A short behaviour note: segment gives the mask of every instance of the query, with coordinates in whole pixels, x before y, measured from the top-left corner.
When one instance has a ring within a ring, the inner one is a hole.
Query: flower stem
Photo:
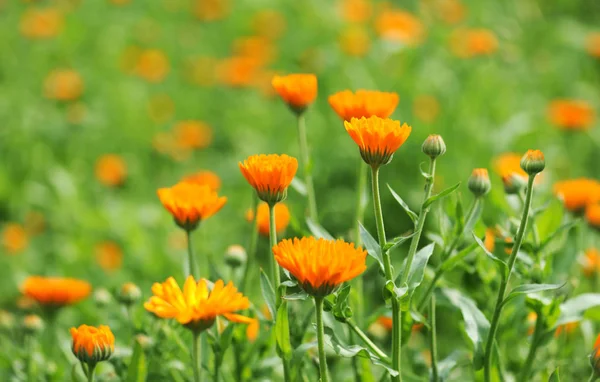
[[[270,240],[269,257],[269,262],[272,274],[272,279],[276,293],[276,300],[277,308],[280,304],[281,297],[279,289],[280,284],[281,284],[279,267],[273,256],[272,249],[277,243],[276,221],[275,216],[275,204],[269,206],[269,236]]]
[[[372,166],[372,193],[375,217],[378,235],[378,239],[382,254],[384,266],[384,271],[386,282],[394,282],[394,277],[392,269],[391,259],[388,251],[385,250],[386,240],[379,187],[379,168]],[[391,298],[392,308],[392,368],[398,372],[397,376],[392,376],[391,379],[394,382],[399,382],[402,380],[400,371],[401,361],[401,314],[399,301],[395,298]]]
[[[88,382],[94,382],[95,376],[95,372],[96,364],[94,363],[89,363],[88,365],[87,376]]]
[[[191,275],[195,277],[196,271],[196,265],[193,250],[193,245],[191,235],[192,230],[186,230],[187,239],[188,255],[188,275],[185,276]]]
[[[200,364],[201,360],[201,349],[199,345],[200,339],[200,333],[196,331],[193,332],[192,356],[192,362],[194,378],[194,382],[200,382],[201,380],[202,369]]]
[[[303,113],[299,113],[297,116],[297,122],[299,139],[300,153],[300,167],[303,170],[309,206],[309,216],[314,222],[318,222],[317,208],[314,188],[310,165],[310,162],[308,148],[305,121]]]
[[[370,350],[374,353],[382,360],[388,363],[392,363],[391,362],[390,358],[374,343],[371,340],[353,321],[351,318],[346,319],[346,323],[351,330],[365,343]]]
[[[252,229],[244,271],[241,286],[242,284],[242,289],[247,295],[248,283],[249,275],[251,267],[251,262],[255,261],[258,239],[258,225],[257,212],[258,208],[259,200],[256,194],[257,193],[253,193],[253,209],[254,221]]]
[[[324,343],[324,336],[323,313],[323,297],[315,297],[316,313],[317,334],[318,344],[319,357],[320,379],[321,382],[328,382],[327,365]]]
[[[367,190],[367,174],[368,167],[360,158],[358,171],[357,188],[357,195],[355,209],[354,241],[357,247],[362,244],[360,233],[360,225],[364,219],[364,214],[366,205],[365,201]],[[363,278],[365,274],[362,274],[354,279],[353,284],[355,291],[355,316],[360,324],[362,322],[364,311]]]
[[[592,370],[592,374],[591,374],[589,379],[588,382],[592,382],[596,381],[598,377],[597,376],[595,370]]]
[[[528,356],[521,372],[519,380],[524,381],[528,380],[531,373],[531,368],[536,355],[537,350],[539,345],[539,338],[542,333],[543,327],[544,317],[538,313],[535,327],[531,342],[531,345],[529,351]]]
[[[491,382],[492,352],[496,334],[498,328],[499,320],[503,307],[503,302],[506,290],[514,265],[516,261],[518,252],[521,246],[526,228],[529,215],[529,210],[531,205],[535,175],[529,175],[526,198],[521,221],[514,243],[511,254],[508,260],[506,278],[503,274],[502,280],[498,294],[487,340],[484,358],[484,382]]]
[[[438,378],[437,355],[437,349],[436,326],[436,303],[435,294],[432,294],[430,301],[430,342],[431,360],[432,378],[432,382],[438,382],[439,376]]]

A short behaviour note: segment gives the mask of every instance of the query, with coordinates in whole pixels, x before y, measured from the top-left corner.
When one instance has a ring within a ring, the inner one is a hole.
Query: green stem
[[[275,204],[269,206],[269,233],[270,241],[269,256],[270,266],[272,274],[272,279],[276,293],[276,304],[279,308],[281,297],[279,287],[281,283],[280,278],[280,272],[279,267],[277,263],[274,258],[272,251],[272,249],[277,243],[276,221],[275,214]]]
[[[539,343],[539,338],[542,333],[544,320],[543,316],[539,313],[537,316],[534,332],[532,337],[531,344],[527,358],[520,375],[519,381],[528,381],[531,373],[531,368],[535,359],[535,358]]]
[[[526,200],[524,206],[521,222],[518,230],[507,266],[507,274],[505,278],[503,275],[501,284],[499,290],[487,340],[484,359],[484,382],[491,382],[491,363],[493,346],[499,323],[499,319],[503,308],[503,302],[506,290],[514,265],[516,261],[518,252],[521,246],[526,229],[533,192],[533,183],[536,175],[530,175],[528,182]]]
[[[418,312],[422,312],[426,305],[430,296],[431,296],[439,280],[445,272],[441,269],[442,263],[434,275],[434,276],[431,282],[417,306],[417,310]]]
[[[185,276],[187,276],[191,275],[195,277],[196,271],[196,265],[194,256],[193,251],[193,245],[191,235],[192,230],[186,230],[187,239],[188,255],[188,275]]]
[[[436,326],[436,307],[435,294],[432,294],[430,301],[430,340],[431,362],[432,378],[432,382],[438,382],[439,376],[438,378],[437,355],[437,349]]]
[[[358,173],[355,212],[354,241],[357,247],[362,244],[360,233],[360,224],[363,223],[366,204],[365,201],[367,190],[367,186],[368,168],[361,157],[358,164],[359,166]],[[353,280],[355,303],[355,316],[359,323],[361,323],[364,315],[364,282],[363,280],[364,274],[361,274]]]
[[[87,376],[88,382],[93,382],[95,378],[95,371],[96,365],[95,363],[91,363],[89,364],[88,365]]]
[[[258,225],[257,212],[258,208],[259,200],[255,192],[254,194],[253,201],[253,210],[254,222],[252,226],[252,230],[249,244],[248,248],[248,252],[241,285],[242,285],[242,291],[247,294],[249,275],[252,263],[255,260],[258,240],[259,233],[258,230]]]
[[[361,382],[359,367],[358,362],[358,357],[353,357],[352,356],[351,361],[353,372],[355,379],[356,382]],[[354,344],[354,336],[352,331],[348,328],[348,340],[350,344]]]
[[[202,369],[200,364],[201,358],[201,349],[199,345],[200,339],[200,333],[196,331],[193,332],[192,356],[192,362],[194,378],[194,382],[200,382],[201,380]]]
[[[589,379],[588,382],[592,382],[596,381],[598,377],[597,376],[595,370],[593,369]]]
[[[300,153],[300,167],[304,173],[304,177],[308,199],[309,207],[309,216],[314,222],[318,222],[318,218],[316,200],[312,176],[310,167],[310,163],[307,140],[305,121],[303,113],[299,113],[297,117],[297,122],[299,139]]]
[[[370,350],[374,353],[382,360],[388,363],[392,363],[389,357],[374,343],[371,340],[351,319],[346,319],[346,323],[351,330],[365,343]]]
[[[215,357],[214,373],[213,378],[214,382],[218,382],[220,378],[220,373],[221,359],[218,359],[221,357]]]
[[[391,260],[389,252],[384,250],[386,243],[385,229],[384,225],[379,187],[379,167],[372,167],[372,193],[375,217],[379,243],[381,250],[383,259],[386,282],[394,282]],[[401,361],[401,314],[399,301],[395,298],[391,298],[392,308],[392,368],[398,372],[397,376],[391,376],[392,382],[399,382],[402,380],[400,371]]]
[[[323,297],[315,297],[316,313],[317,336],[318,342],[319,359],[320,377],[320,382],[328,382],[327,365],[324,342],[324,335],[323,312]]]

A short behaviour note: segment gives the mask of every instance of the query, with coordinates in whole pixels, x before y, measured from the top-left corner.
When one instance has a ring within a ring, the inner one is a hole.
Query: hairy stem
[[[324,344],[324,335],[323,312],[323,297],[315,297],[316,313],[317,336],[318,342],[319,361],[320,377],[320,382],[328,382],[327,363]]]

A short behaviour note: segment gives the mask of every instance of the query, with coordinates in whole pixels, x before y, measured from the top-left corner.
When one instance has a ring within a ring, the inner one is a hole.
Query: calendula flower
[[[22,35],[30,39],[46,39],[54,37],[60,32],[63,24],[63,17],[58,9],[50,8],[41,8],[39,9],[30,9],[25,12],[21,18],[20,25],[20,30]]]
[[[252,221],[256,218],[259,232],[262,235],[268,237],[270,232],[269,212],[269,208],[268,204],[263,202],[259,204],[255,218],[253,211],[249,210],[247,214],[247,220]],[[290,221],[290,214],[289,209],[285,203],[279,203],[275,205],[274,209],[276,225],[276,231],[278,234],[284,231],[287,227]]]
[[[490,55],[497,51],[498,45],[498,41],[495,35],[492,31],[485,29],[461,29],[463,28],[455,30],[451,35],[450,40],[450,47],[452,52],[457,56],[461,58],[471,58],[479,56]]]
[[[487,168],[477,168],[472,171],[471,177],[470,175],[468,182],[468,187],[471,192],[477,197],[481,197],[486,195],[491,189],[491,183],[489,177]]]
[[[287,195],[287,189],[294,177],[298,168],[298,160],[285,154],[280,155],[276,154],[262,154],[250,156],[243,162],[237,163],[243,175],[251,186],[255,189],[260,199],[270,204],[275,204],[285,199]]]
[[[529,312],[527,316],[527,322],[528,330],[527,334],[530,335],[534,334],[536,319],[537,321],[537,313],[533,312]]]
[[[13,255],[20,253],[26,249],[28,244],[28,236],[23,226],[19,224],[15,223],[9,223],[4,226],[2,233],[2,246],[8,254]]]
[[[233,313],[237,311],[248,309],[250,305],[248,298],[242,295],[230,281],[226,286],[222,280],[216,281],[211,291],[209,291],[206,279],[200,279],[197,283],[193,276],[189,276],[186,280],[182,291],[174,278],[170,277],[163,283],[155,283],[152,288],[153,295],[144,305],[145,309],[162,318],[174,318],[181,324],[194,331],[199,332],[211,327],[218,316],[222,316],[233,322],[251,323],[253,319]]]
[[[233,56],[220,61],[217,65],[216,71],[219,82],[230,87],[247,87],[254,84],[258,75],[259,75],[261,66],[259,61],[251,57]]]
[[[210,145],[212,141],[212,130],[206,123],[199,121],[190,120],[188,121],[181,121],[175,124],[173,131],[175,142],[178,148],[185,150],[190,150],[204,148]]]
[[[375,22],[375,28],[378,35],[384,40],[396,42],[407,45],[417,45],[423,41],[425,34],[425,29],[422,22],[417,17],[410,13],[404,11],[394,10],[384,10],[377,18]]]
[[[103,184],[110,187],[116,187],[122,185],[125,181],[127,174],[127,167],[125,161],[121,156],[114,154],[107,154],[102,156],[96,161],[95,172],[96,178]]]
[[[548,116],[551,123],[564,130],[586,130],[590,128],[594,121],[594,112],[591,106],[586,101],[572,100],[556,100],[551,102],[548,109]]]
[[[304,290],[309,294],[316,297],[324,297],[334,292],[337,287],[366,271],[366,251],[360,248],[355,248],[354,243],[347,243],[342,240],[333,240],[317,239],[313,237],[300,239],[296,238],[292,240],[286,239],[275,245],[272,249],[276,260],[282,268],[287,269],[298,281]]]
[[[186,231],[190,231],[196,228],[200,221],[204,220],[213,215],[221,209],[227,201],[227,197],[219,197],[218,194],[207,185],[199,185],[186,182],[181,182],[170,188],[162,188],[157,191],[160,200],[164,207],[172,214],[177,225]]]
[[[600,272],[600,252],[595,248],[590,248],[585,251],[584,256],[581,263],[583,273],[586,277],[590,277],[595,275]]]
[[[288,105],[291,109],[297,113],[302,113],[315,99],[317,95],[317,77],[313,74],[291,74],[284,76],[274,76],[272,80],[272,85],[279,95]]]
[[[600,203],[592,203],[586,206],[585,215],[586,220],[591,226],[595,228],[600,229]]]
[[[44,322],[41,317],[35,314],[28,314],[23,318],[22,325],[27,334],[35,334],[41,332],[44,328]]]
[[[72,101],[77,99],[82,95],[84,86],[82,78],[76,71],[67,69],[58,69],[51,72],[46,78],[44,82],[44,94],[46,98],[61,101]]]
[[[33,299],[42,305],[50,307],[60,307],[76,303],[87,297],[91,292],[91,285],[85,281],[72,278],[63,278],[36,276],[30,276],[24,282],[21,288],[24,295]]]
[[[262,37],[253,36],[239,38],[233,42],[233,52],[235,56],[242,57],[246,57],[255,60],[259,66],[263,66],[272,61],[276,56],[276,52],[275,47],[270,40]]]
[[[591,56],[596,58],[600,58],[600,32],[595,32],[589,34],[586,39],[586,49],[587,51]]]
[[[241,266],[246,263],[247,259],[247,255],[246,251],[243,246],[237,245],[230,245],[226,250],[224,257],[224,262],[228,265],[233,269],[237,268]]]
[[[335,112],[345,121],[350,122],[352,118],[358,118],[376,116],[382,118],[387,118],[393,113],[399,102],[399,97],[396,93],[390,92],[373,91],[365,90],[359,90],[354,93],[348,89],[331,95],[328,99],[329,103]]]
[[[134,70],[135,74],[149,82],[157,83],[162,81],[168,73],[170,69],[168,58],[162,51],[155,49],[151,49],[147,50],[141,51],[137,57],[137,61]]]
[[[109,327],[105,325],[101,325],[97,327],[82,325],[77,328],[71,328],[70,331],[72,338],[72,349],[73,353],[80,361],[90,365],[94,365],[99,362],[109,359],[114,351],[114,346],[115,338]]]
[[[365,162],[373,167],[378,167],[386,164],[390,162],[395,151],[399,149],[411,133],[411,127],[405,123],[401,125],[399,121],[388,119],[383,119],[376,116],[366,118],[352,118],[350,122],[346,121],[344,123],[347,132],[359,147],[361,156]]]
[[[138,301],[142,297],[142,293],[139,287],[135,284],[131,282],[127,282],[122,285],[118,297],[120,302],[126,305],[131,305]]]
[[[116,243],[111,241],[106,241],[96,245],[95,251],[96,255],[96,259],[101,268],[107,271],[113,271],[118,269],[122,266],[123,253],[120,246]]]
[[[210,86],[214,84],[216,79],[216,70],[218,62],[216,58],[207,56],[200,56],[198,57],[193,57],[186,59],[185,66],[185,76],[187,80],[193,84],[200,86]]]
[[[565,208],[571,211],[579,211],[584,209],[588,205],[600,201],[600,182],[594,179],[584,178],[561,181],[554,184],[553,190],[556,196],[563,201]]]
[[[516,153],[505,153],[495,158],[494,163],[494,167],[497,173],[502,177],[507,177],[515,175],[519,176],[525,179],[527,178],[527,173],[520,167],[520,163],[522,156]]]
[[[363,57],[368,53],[371,43],[371,39],[366,28],[362,26],[350,26],[342,31],[338,39],[341,51],[345,53],[346,55],[356,57]]]
[[[205,170],[187,176],[182,179],[182,181],[199,185],[206,185],[217,192],[221,188],[221,180],[218,175],[211,171]]]

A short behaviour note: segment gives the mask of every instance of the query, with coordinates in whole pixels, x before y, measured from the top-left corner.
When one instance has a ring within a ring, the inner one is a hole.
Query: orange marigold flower
[[[249,183],[256,191],[260,199],[271,204],[277,203],[285,199],[287,195],[287,189],[294,177],[298,168],[298,160],[285,154],[280,155],[276,154],[262,154],[250,156],[243,162],[237,163],[243,175]]]
[[[26,279],[22,285],[22,290],[25,296],[32,298],[42,305],[57,307],[74,304],[87,297],[91,291],[91,285],[86,281],[70,278],[63,278],[36,276],[31,276]]]
[[[583,273],[586,277],[590,277],[600,272],[600,251],[594,248],[590,248],[585,251],[584,257],[581,263]]]
[[[229,14],[230,8],[230,4],[229,0],[195,0],[194,5],[194,14],[199,20],[206,21],[213,21],[220,20],[224,18]]]
[[[274,76],[272,80],[272,85],[279,95],[290,107],[294,112],[299,113],[303,112],[316,98],[317,94],[317,77],[313,74],[291,74],[284,76]]]
[[[393,321],[391,317],[387,316],[381,316],[377,318],[377,323],[378,323],[387,330],[390,331],[392,330],[393,325]]]
[[[123,255],[122,251],[120,247],[117,243],[109,241],[105,241],[96,245],[95,251],[96,255],[96,259],[101,268],[106,271],[112,271],[116,270],[120,268],[122,264]]]
[[[592,203],[587,206],[585,212],[585,216],[586,220],[592,227],[600,229],[600,203]]]
[[[15,223],[7,223],[2,232],[2,245],[6,252],[11,255],[15,255],[21,252],[27,248],[28,242],[28,236],[26,231],[22,225]]]
[[[268,237],[270,232],[269,209],[268,204],[263,202],[259,204],[256,215],[258,230],[260,234]],[[284,231],[290,223],[290,214],[289,209],[285,203],[277,203],[274,208],[276,226],[276,230],[278,234]],[[246,214],[250,221],[254,220],[254,214],[252,210],[248,210],[251,212]]]
[[[199,185],[187,182],[181,182],[170,188],[162,188],[157,191],[160,200],[164,207],[172,214],[177,225],[186,231],[190,231],[196,228],[200,221],[204,220],[213,215],[221,209],[227,201],[227,197],[219,197],[216,191],[205,185]]]
[[[20,30],[22,35],[31,39],[45,39],[55,37],[61,30],[63,23],[63,16],[57,9],[49,8],[42,9],[29,9],[22,15],[20,23]]]
[[[149,49],[139,53],[134,71],[140,77],[150,82],[161,82],[167,75],[170,69],[168,58],[162,51],[155,49]]]
[[[425,122],[430,123],[434,122],[439,114],[440,110],[440,105],[438,101],[435,97],[428,95],[422,95],[416,97],[413,103],[413,112],[416,117],[421,120]]]
[[[109,327],[105,325],[101,325],[97,327],[82,325],[77,328],[72,327],[70,331],[72,338],[72,350],[74,355],[82,362],[92,364],[109,359],[114,351],[115,338]]]
[[[594,179],[582,178],[577,179],[567,180],[555,183],[553,190],[556,196],[563,200],[565,208],[571,211],[579,211],[583,209],[588,205],[600,201],[600,182]]]
[[[423,24],[417,17],[410,13],[396,10],[385,10],[377,17],[375,27],[378,34],[382,39],[390,41],[397,42],[408,45],[417,45],[424,39],[425,31]]]
[[[265,65],[270,62],[275,58],[275,48],[269,39],[261,37],[252,36],[248,37],[243,37],[234,41],[233,48],[234,55],[238,57],[246,57],[252,59],[254,59],[259,66]]]
[[[386,164],[390,162],[395,151],[399,149],[409,136],[412,128],[405,123],[401,125],[399,121],[372,116],[368,118],[352,118],[350,122],[346,121],[344,123],[347,132],[359,147],[362,158],[365,162],[373,167],[378,167]]]
[[[399,101],[399,97],[396,93],[390,92],[373,91],[365,90],[359,90],[354,93],[348,89],[329,96],[328,100],[330,105],[339,116],[345,121],[350,122],[352,118],[358,118],[376,116],[380,118],[388,118],[394,111]]]
[[[206,279],[200,279],[197,283],[193,276],[189,276],[186,280],[182,291],[174,278],[170,277],[163,283],[155,283],[152,288],[153,295],[144,305],[145,309],[162,318],[174,318],[181,324],[194,331],[200,332],[211,327],[218,316],[223,316],[230,321],[251,324],[253,319],[236,314],[233,312],[248,309],[250,305],[248,298],[242,295],[230,281],[226,286],[222,280],[215,281],[213,289],[209,291]]]
[[[495,158],[494,163],[494,167],[496,171],[502,178],[517,175],[527,180],[527,173],[521,168],[520,163],[522,156],[516,153],[505,153]]]
[[[453,53],[460,58],[470,58],[478,56],[489,55],[497,51],[498,45],[498,41],[495,35],[492,31],[485,29],[457,29],[451,34],[450,41],[450,46]]]
[[[594,112],[591,106],[586,101],[570,100],[556,100],[551,102],[548,109],[548,116],[551,122],[551,123],[564,130],[587,130],[592,126],[594,119]]]
[[[282,14],[274,10],[265,9],[258,12],[254,15],[252,22],[254,32],[259,36],[273,41],[277,39],[285,32],[286,26],[286,20]]]
[[[201,171],[194,174],[189,175],[183,178],[182,181],[199,185],[205,185],[209,186],[213,190],[218,191],[221,186],[221,180],[218,175],[211,171],[205,170],[206,171]]]
[[[187,121],[180,121],[174,126],[173,131],[176,145],[180,148],[186,150],[205,148],[212,142],[212,130],[208,125],[200,121],[191,120]]]
[[[103,185],[115,187],[123,184],[127,175],[127,168],[125,162],[122,157],[114,154],[107,154],[99,158],[96,163],[95,170],[96,177]]]
[[[272,248],[276,260],[282,268],[287,269],[298,281],[307,293],[316,297],[324,297],[334,292],[341,284],[354,278],[366,270],[366,251],[361,248],[355,248],[354,243],[347,243],[342,240],[333,240],[317,239],[313,237],[305,237],[300,239],[296,238],[292,240],[285,239]]]
[[[369,34],[365,28],[361,26],[350,26],[342,31],[338,41],[342,52],[349,56],[360,57],[365,56],[369,51],[371,40]]]
[[[372,13],[372,5],[370,1],[366,0],[341,0],[341,11],[343,19],[349,22],[360,23],[367,21],[371,17]]]
[[[71,101],[80,97],[83,92],[83,81],[80,75],[75,70],[62,69],[58,69],[51,72],[46,78],[44,82],[44,93],[47,98],[60,101]]]
[[[255,58],[247,57],[233,56],[219,62],[216,69],[217,77],[221,83],[233,87],[246,87],[254,84],[257,76],[260,72],[260,63]]]
[[[598,58],[600,58],[600,33],[598,32],[593,32],[595,33],[591,33],[587,36],[586,43],[586,48],[588,53],[592,56]]]

